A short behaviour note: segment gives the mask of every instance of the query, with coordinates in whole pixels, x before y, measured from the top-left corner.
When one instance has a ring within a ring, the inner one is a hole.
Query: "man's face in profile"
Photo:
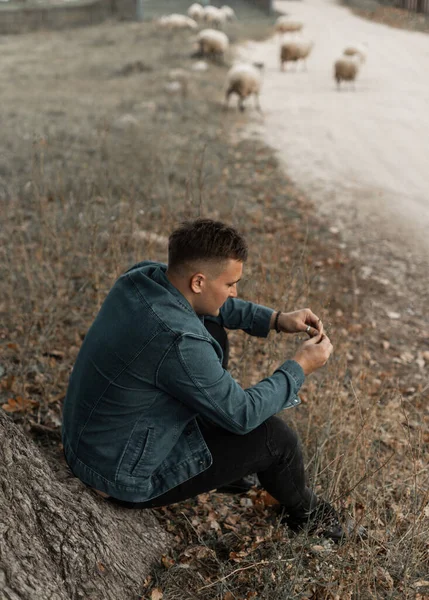
[[[206,276],[203,289],[199,299],[199,314],[218,316],[221,307],[229,297],[237,297],[237,283],[241,278],[243,270],[243,262],[233,259],[229,259],[224,263],[224,267],[220,274],[214,277]]]

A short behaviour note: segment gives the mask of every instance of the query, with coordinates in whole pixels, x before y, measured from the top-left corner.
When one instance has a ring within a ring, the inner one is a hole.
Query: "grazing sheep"
[[[283,72],[284,68],[284,63],[291,62],[295,62],[296,65],[301,59],[306,69],[306,60],[311,52],[314,44],[312,41],[299,41],[291,41],[283,42],[280,49],[280,67]]]
[[[249,64],[245,63],[240,63],[233,66],[229,71],[227,75],[227,86],[225,100],[225,110],[229,105],[229,96],[234,93],[239,96],[238,106],[241,111],[245,111],[244,100],[253,94],[255,98],[255,106],[260,111],[259,97],[262,81],[262,76],[261,71],[264,65],[260,63]]]
[[[204,17],[205,13],[204,8],[201,4],[195,3],[189,7],[187,11],[187,15],[192,19],[196,21],[200,21],[204,20]]]
[[[292,21],[286,16],[280,16],[277,20],[274,27],[276,32],[280,34],[285,33],[292,33],[301,31],[303,27],[303,23],[296,21]]]
[[[223,59],[226,52],[229,46],[229,40],[225,33],[212,29],[205,29],[198,32],[197,38],[198,52],[193,56],[202,57],[206,56],[219,59]]]
[[[222,10],[213,6],[209,5],[204,8],[204,19],[206,23],[220,28],[225,24],[226,20],[226,16]]]
[[[343,56],[334,62],[334,77],[337,83],[338,90],[340,89],[340,85],[342,81],[348,81],[353,82],[353,86],[355,90],[354,82],[359,71],[360,63],[360,58],[357,56]]]
[[[352,45],[348,46],[344,49],[343,54],[346,56],[358,56],[360,60],[361,64],[365,63],[367,56],[367,49],[364,44],[355,44],[357,45]]]
[[[225,16],[226,20],[232,21],[232,20],[236,19],[236,16],[234,11],[230,6],[226,5],[225,5],[220,8],[220,9],[223,13]]]
[[[165,28],[170,30],[177,29],[186,29],[184,28],[193,29],[199,28],[197,22],[187,16],[179,14],[170,14],[172,15],[164,16],[160,17],[157,22],[160,27]]]

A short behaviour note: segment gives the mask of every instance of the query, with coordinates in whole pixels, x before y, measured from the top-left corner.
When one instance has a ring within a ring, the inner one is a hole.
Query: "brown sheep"
[[[302,60],[306,68],[306,60],[310,53],[313,47],[313,42],[303,41],[289,41],[282,43],[280,51],[280,65],[282,72],[284,69],[284,63],[290,62],[294,62],[297,64],[298,60]]]
[[[360,58],[356,56],[344,56],[335,61],[334,66],[334,77],[337,83],[338,90],[340,89],[340,85],[342,81],[348,81],[353,82],[353,87],[355,90],[354,82],[358,74],[360,65]]]

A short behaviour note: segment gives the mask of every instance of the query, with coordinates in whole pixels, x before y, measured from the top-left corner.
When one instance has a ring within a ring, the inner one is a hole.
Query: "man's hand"
[[[326,364],[333,350],[333,347],[328,337],[322,333],[314,336],[310,339],[306,341],[301,345],[293,358],[302,368],[306,376]]]
[[[288,333],[295,333],[306,332],[311,338],[317,335],[323,333],[323,325],[321,321],[308,307],[300,310],[288,313],[281,313],[278,319],[278,326],[279,330]]]

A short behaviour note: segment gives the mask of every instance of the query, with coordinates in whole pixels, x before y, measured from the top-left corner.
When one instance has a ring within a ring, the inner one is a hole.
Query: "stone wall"
[[[257,6],[266,13],[270,14],[274,12],[273,4],[273,0],[248,0],[248,2]]]
[[[123,19],[133,18],[135,11],[135,0],[80,0],[73,3],[69,2],[62,5],[14,6],[0,5],[0,34],[14,34],[47,29],[57,30],[95,24],[99,23],[107,18],[112,17]]]

